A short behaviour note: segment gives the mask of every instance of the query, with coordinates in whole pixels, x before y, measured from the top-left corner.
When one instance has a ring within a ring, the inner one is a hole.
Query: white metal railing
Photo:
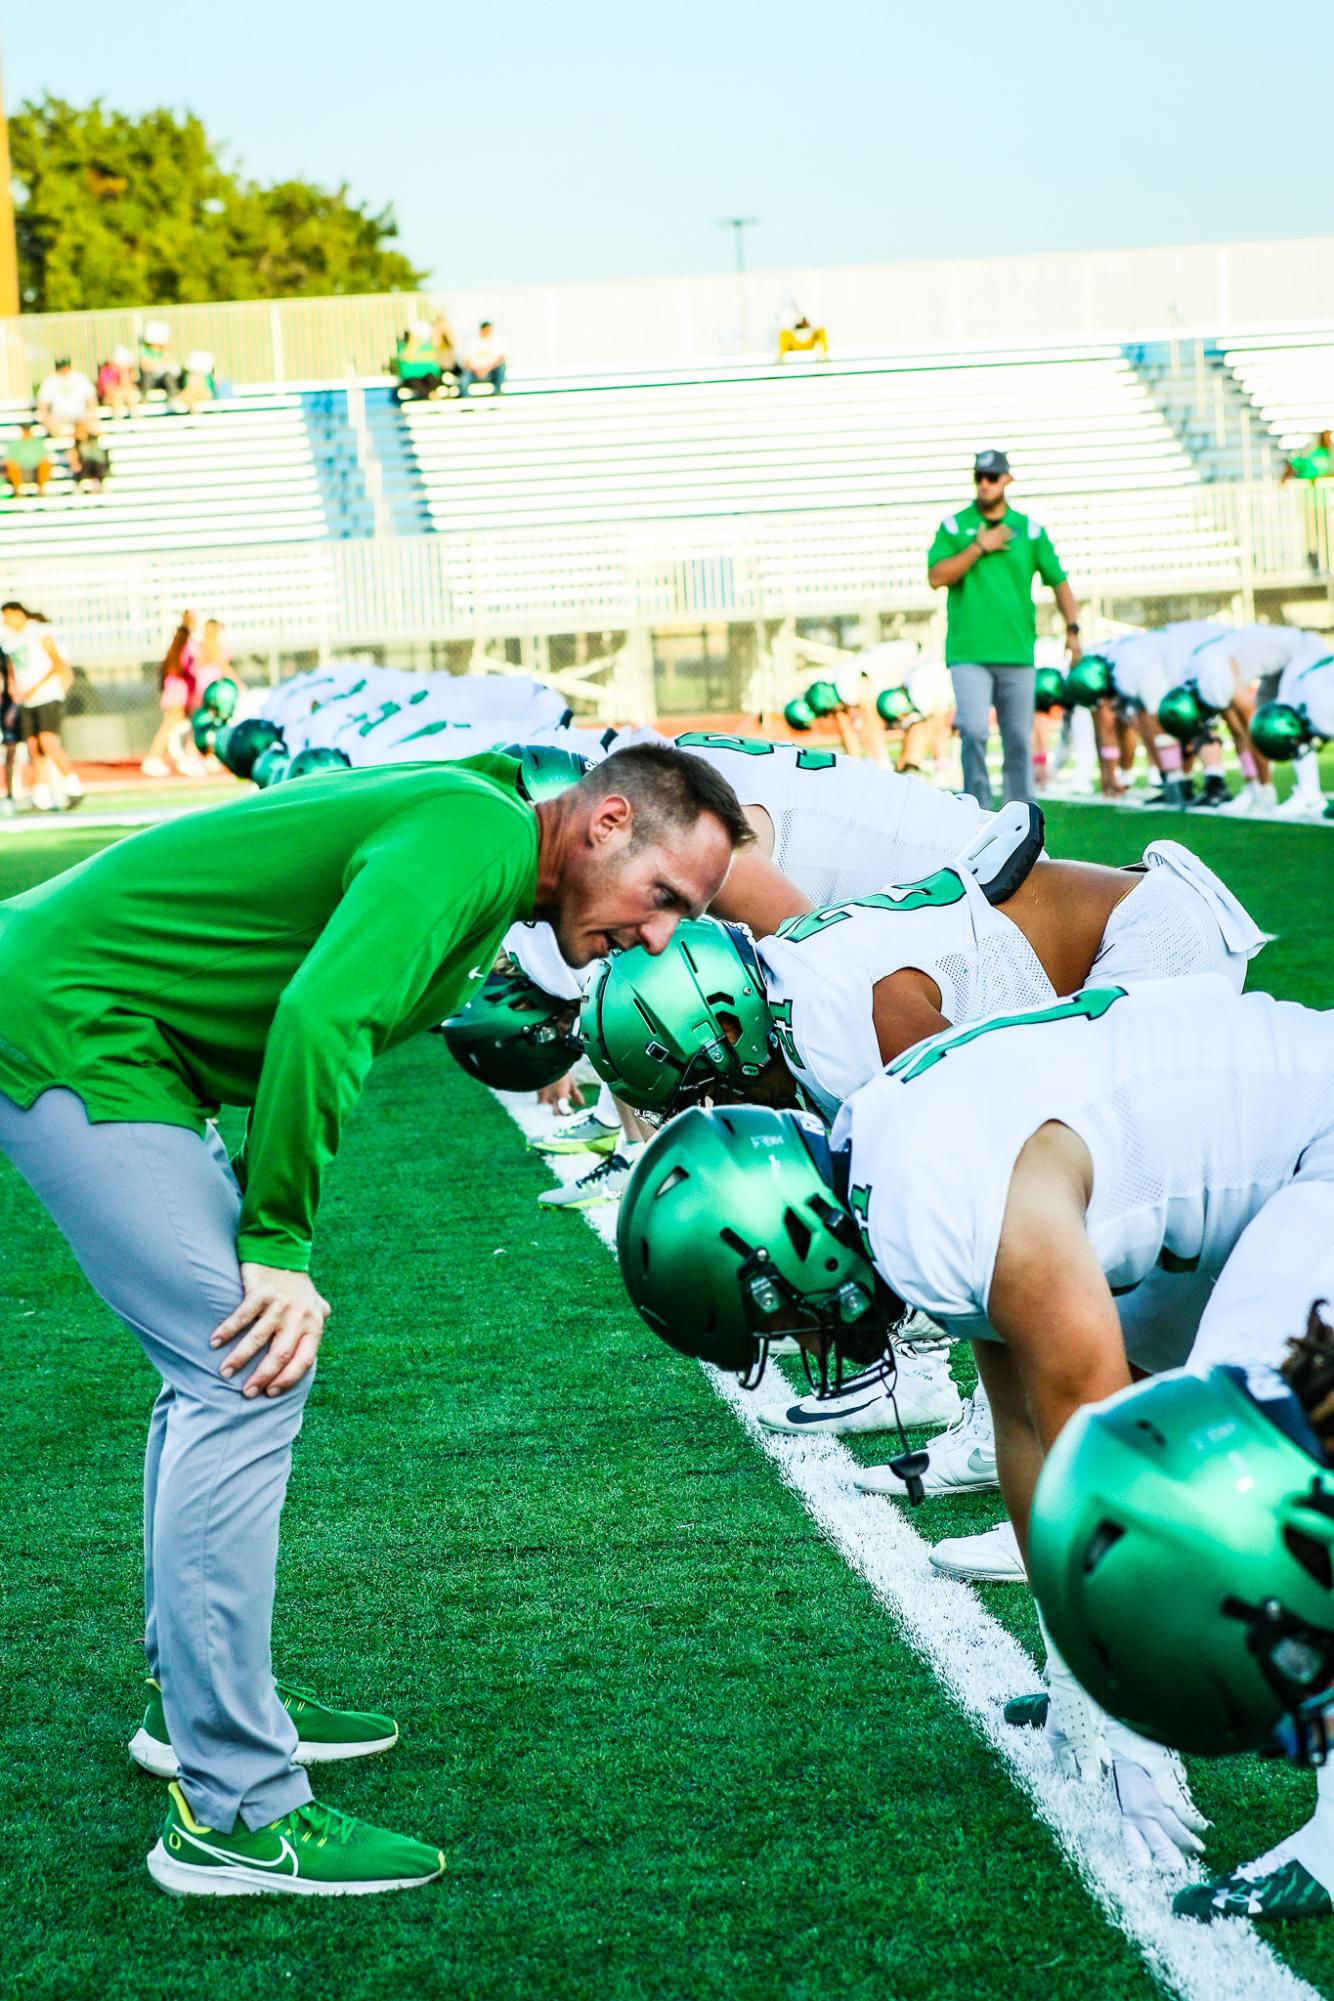
[[[478,289],[458,287],[357,297],[144,307],[22,317],[0,323],[0,376],[6,394],[27,395],[57,354],[68,353],[88,372],[118,344],[134,345],[147,319],[167,319],[179,354],[197,346],[216,354],[220,370],[237,383],[337,380],[351,364],[359,374],[381,370],[401,329],[446,307],[461,338],[488,315],[496,321],[517,367],[532,372],[594,370],[774,351],[776,332],[798,306],[827,327],[836,354],[1115,340],[1164,334],[1184,339],[1192,329],[1224,335],[1328,321],[1334,289],[1334,236],[1302,240],[752,271],[738,284],[733,274]]]
[[[16,560],[8,569],[8,588],[59,624],[73,658],[88,667],[156,658],[185,605],[224,619],[234,649],[262,654],[663,626],[678,622],[752,620],[929,608],[924,557],[941,510],[913,505],[867,510],[393,539],[98,558]],[[1062,497],[1043,512],[1080,597],[1088,601],[1201,593],[1227,599],[1270,583],[1294,587],[1330,575],[1330,490],[1326,487],[1220,484],[1167,491]]]

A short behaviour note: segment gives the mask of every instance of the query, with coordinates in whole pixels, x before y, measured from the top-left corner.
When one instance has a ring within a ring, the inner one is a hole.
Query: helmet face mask
[[[772,1340],[795,1335],[827,1388],[831,1360],[839,1378],[844,1358],[875,1361],[885,1352],[897,1302],[877,1278],[853,1218],[836,1196],[823,1128],[803,1115],[747,1106],[683,1112],[661,1131],[638,1160],[623,1200],[618,1223],[618,1253],[628,1293],[646,1323],[675,1349],[739,1375],[751,1386],[761,1379]]]
[[[580,1030],[590,1062],[618,1096],[638,1110],[667,1114],[707,1095],[716,1101],[738,1096],[745,1103],[774,1060],[777,1044],[760,970],[750,939],[739,928],[701,917],[680,922],[664,952],[653,956],[638,945],[608,958],[590,985],[582,1003]]]

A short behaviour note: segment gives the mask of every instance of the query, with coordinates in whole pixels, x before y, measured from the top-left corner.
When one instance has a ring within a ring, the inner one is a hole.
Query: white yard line
[[[1057,1777],[1039,1731],[1005,1725],[1002,1704],[1035,1684],[1034,1663],[967,1585],[945,1578],[928,1564],[929,1545],[897,1503],[859,1492],[851,1483],[858,1464],[836,1439],[813,1440],[768,1431],[758,1423],[761,1410],[785,1408],[794,1398],[780,1371],[772,1366],[758,1392],[742,1392],[734,1379],[707,1368],[703,1372],[845,1560],[862,1576],[1028,1797],[1109,1917],[1141,1951],[1151,1971],[1182,2001],[1322,2001],[1319,1993],[1277,1958],[1251,1924],[1235,1919],[1206,1925],[1171,1914],[1172,1882],[1138,1873],[1126,1863],[1108,1786],[1085,1788]],[[551,1116],[528,1097],[496,1094],[528,1139],[551,1132]],[[568,1183],[598,1163],[593,1154],[546,1157],[554,1173]],[[606,1203],[579,1213],[613,1250],[616,1206]],[[550,1217],[549,1228],[569,1228],[571,1218]]]

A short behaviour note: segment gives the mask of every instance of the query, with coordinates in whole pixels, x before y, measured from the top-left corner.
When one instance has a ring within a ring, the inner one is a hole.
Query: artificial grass
[[[405,1728],[392,1756],[319,1774],[323,1797],[447,1846],[451,1871],[439,1887],[383,1900],[174,1904],[151,1887],[141,1865],[160,1816],[162,1789],[133,1769],[122,1748],[137,1719],[138,1464],[154,1380],[130,1336],[92,1299],[43,1213],[8,1169],[0,1166],[11,1461],[0,1651],[9,1696],[0,1948],[13,1988],[36,2001],[157,1996],[177,1989],[223,2001],[302,1980],[344,1997],[721,1997],[909,2001],[1013,1992],[1080,2001],[1153,1993],[1137,1954],[1101,1916],[1000,1768],[695,1371],[668,1358],[625,1307],[611,1258],[577,1219],[537,1209],[544,1173],[501,1110],[424,1040],[378,1065],[328,1185],[316,1275],[335,1305],[287,1509],[276,1636],[280,1669],[336,1698],[391,1707]],[[1326,832],[1053,807],[1053,851],[1127,861],[1156,833],[1188,840],[1283,938],[1257,962],[1258,981],[1299,998],[1334,1000],[1318,941],[1320,871],[1334,865]],[[1199,1776],[1201,1799],[1219,1822],[1211,1857],[1233,1861],[1296,1824],[1310,1780],[1250,1762]],[[0,895],[70,863],[73,832],[0,850]],[[1283,1945],[1309,1979],[1334,1989],[1334,1927],[1290,1927]],[[933,1538],[989,1525],[997,1508],[986,1496],[930,1502],[917,1521]],[[994,1586],[987,1603],[1032,1644],[1027,1594]]]

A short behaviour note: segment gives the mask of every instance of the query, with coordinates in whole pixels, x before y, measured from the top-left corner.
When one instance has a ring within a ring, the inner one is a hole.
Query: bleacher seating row
[[[60,444],[49,447],[57,473],[41,499],[30,491],[14,499],[0,481],[0,558],[120,553],[318,540],[325,535],[326,519],[300,395],[270,391],[207,404],[191,417],[155,406],[128,419],[105,422],[102,432],[111,454],[112,476],[100,492],[77,492],[70,484]],[[11,403],[0,405],[0,437],[12,436],[31,408]]]
[[[433,526],[443,532],[641,519],[668,520],[734,513],[800,512],[928,501],[946,504],[967,495],[971,455],[981,441],[1002,442],[1016,467],[1025,498],[1085,491],[1189,486],[1199,474],[1119,349],[1105,348],[1027,359],[1010,355],[703,372],[694,378],[623,380],[588,389],[551,385],[507,393],[500,408],[483,400],[408,404],[405,415]]]
[[[1327,331],[1243,339],[1221,344],[1223,359],[1264,422],[1287,451],[1298,449],[1314,435],[1334,427],[1334,334]]]
[[[1220,556],[1200,498],[1201,471],[1124,350],[1105,345],[1056,350],[856,359],[778,366],[734,363],[541,380],[516,377],[505,397],[392,405],[379,387],[370,434],[354,439],[341,386],[315,392],[249,391],[184,416],[156,408],[105,426],[113,475],[101,493],[74,493],[63,472],[43,497],[0,494],[0,557],[7,562],[306,544],[365,534],[375,519],[410,539],[422,529],[454,537],[663,526],[680,535],[686,524],[885,510],[943,509],[968,497],[971,454],[981,444],[1003,445],[1017,469],[1016,502],[1057,523],[1084,497],[1138,496],[1124,518],[1139,525],[1141,548],[1100,545],[1099,569],[1133,573],[1143,552],[1162,567],[1154,537],[1172,536],[1187,567]],[[1334,420],[1334,331],[1251,338],[1213,347],[1265,423],[1291,448]],[[372,510],[358,464],[366,454],[378,464],[384,502]],[[0,436],[12,433],[26,408],[0,404]]]

